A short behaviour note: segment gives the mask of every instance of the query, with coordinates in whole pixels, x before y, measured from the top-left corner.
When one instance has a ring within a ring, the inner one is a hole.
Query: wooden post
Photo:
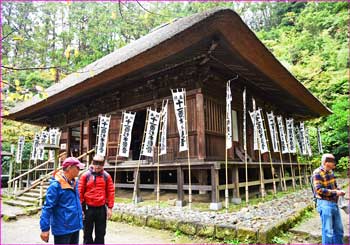
[[[204,103],[203,94],[201,93],[197,93],[196,96],[196,113],[197,133],[197,147],[198,157],[199,161],[204,159],[206,155],[205,140],[205,124],[204,107]]]
[[[261,196],[264,200],[265,195],[265,191],[264,176],[264,172],[262,166],[260,165],[259,177],[261,185],[260,186],[260,192],[262,196]]]
[[[281,166],[282,175],[283,185],[281,186],[285,187],[282,189],[285,191],[287,191],[287,186],[285,176],[284,166],[283,161],[283,157],[281,151],[281,149],[279,141],[277,141],[279,149],[279,153]]]
[[[277,170],[279,174],[278,179],[279,177],[279,189],[283,191],[284,189],[283,184],[282,171],[282,167],[278,167],[278,170]]]
[[[289,153],[288,152],[289,156],[290,166],[292,181],[292,183],[294,191],[296,190],[295,175],[295,174],[292,164],[291,154]],[[288,150],[289,152],[289,147]]]
[[[184,180],[183,171],[181,167],[177,167],[177,195],[176,206],[181,207],[184,205],[184,189],[183,191]]]
[[[43,183],[45,182],[41,181],[40,184],[40,191],[39,202],[39,206],[42,206],[43,204]]]
[[[243,94],[242,93],[243,107],[243,144],[244,150],[245,168],[245,196],[246,204],[248,204],[249,200],[248,180],[248,176],[247,155],[247,144],[246,140],[247,136],[246,117],[246,87],[244,87]]]
[[[141,162],[141,155],[144,143],[145,136],[146,132],[147,129],[146,129],[148,122],[148,115],[149,111],[147,108],[146,117],[145,126],[143,134],[143,136],[141,144],[141,148],[138,162],[136,170],[134,172],[134,187],[133,198],[132,200],[134,204],[136,204],[141,201],[139,183],[139,179],[140,181],[139,174],[139,170]]]
[[[215,166],[217,165],[212,165],[211,168],[211,184],[212,188],[210,208],[212,210],[218,210],[222,208],[222,203],[220,202],[219,195],[219,171],[220,167]]]
[[[59,161],[58,157],[59,153],[59,148],[55,148],[54,151],[55,152],[54,155],[54,170],[56,170],[59,165]]]
[[[134,172],[134,186],[135,186],[134,191],[134,195],[133,200],[135,205],[136,204],[142,201],[142,199],[140,189],[140,176],[141,174],[139,168],[135,168],[133,174]]]
[[[30,175],[28,172],[26,183],[26,187],[27,189],[30,185]],[[30,169],[31,161],[30,158],[28,162],[28,167],[27,171],[31,170]]]
[[[184,100],[185,118],[186,132],[187,148],[188,146],[187,152],[188,170],[188,187],[189,205],[190,210],[192,206],[192,192],[191,175],[191,170],[190,153],[190,148],[189,135],[188,120],[187,107],[187,103],[186,92],[184,89]]]
[[[268,152],[270,163],[272,177],[273,183],[273,191],[275,196],[277,192],[276,188],[276,185],[274,176],[275,172],[274,167],[272,162],[272,158],[271,154],[272,148],[269,141],[268,137],[266,124],[265,121],[264,115],[262,112],[261,114],[264,127],[264,131],[266,135],[266,139],[269,150]]]
[[[303,186],[302,181],[301,171],[300,166],[297,155],[296,154],[296,159],[297,163],[299,176],[300,188],[302,189]]]
[[[232,173],[232,182],[234,186],[233,191],[233,199],[237,199],[240,198],[239,183],[239,170],[238,166],[233,166]]]
[[[13,190],[13,188],[11,188],[13,186],[13,182],[11,182],[13,173],[13,160],[11,157],[10,161],[9,172],[9,182],[10,182],[8,186],[8,193],[10,194],[11,189]]]

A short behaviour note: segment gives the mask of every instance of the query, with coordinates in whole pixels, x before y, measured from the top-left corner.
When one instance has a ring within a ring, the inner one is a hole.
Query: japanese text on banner
[[[280,140],[281,144],[281,148],[282,154],[289,153],[288,146],[286,140],[285,130],[283,122],[283,118],[281,116],[277,116],[277,121],[279,129]]]
[[[123,112],[122,130],[121,133],[121,141],[119,147],[119,151],[118,156],[127,157],[129,157],[129,151],[131,142],[132,130],[134,122],[135,116],[137,114],[133,113],[129,113]]]
[[[156,143],[157,139],[158,132],[160,120],[160,114],[159,112],[148,109],[148,120],[146,133],[142,150],[141,155],[147,156],[149,157],[153,157],[153,149]]]
[[[226,99],[226,134],[227,132],[226,139],[226,149],[228,149],[232,148],[232,115],[231,106],[232,98],[230,85],[230,81],[227,82]]]
[[[162,109],[161,114],[161,122],[162,128],[161,127],[160,145],[160,151],[159,155],[163,155],[167,153],[167,126],[168,108],[168,101],[167,99]]]
[[[104,157],[106,153],[107,144],[109,128],[110,120],[110,116],[104,116],[100,115],[99,118],[99,131],[96,153],[96,155],[100,155],[100,156]]]
[[[267,113],[268,122],[270,133],[270,134],[272,141],[273,151],[275,152],[279,152],[278,141],[278,137],[276,125],[275,121],[275,117],[273,113],[273,111],[270,112],[272,113]]]
[[[18,144],[16,156],[16,163],[22,163],[23,147],[24,149],[25,137],[23,136],[19,136],[18,140]]]
[[[180,152],[188,150],[187,134],[186,125],[186,118],[185,97],[185,90],[183,89],[179,92],[173,92],[176,90],[172,90],[173,101],[174,103],[174,108],[177,122],[177,126],[180,138],[179,141],[179,150]]]
[[[294,121],[291,117],[290,119],[286,119],[286,123],[287,135],[289,151],[291,153],[296,153],[295,135],[294,134]]]

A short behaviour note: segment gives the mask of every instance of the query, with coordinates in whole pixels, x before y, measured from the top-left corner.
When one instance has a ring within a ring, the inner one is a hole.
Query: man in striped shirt
[[[339,209],[337,203],[339,196],[344,196],[345,192],[338,189],[336,181],[333,170],[336,166],[335,157],[331,154],[323,154],[322,159],[322,165],[313,172],[313,180],[314,190],[316,191],[317,205],[317,210],[320,214],[322,225],[322,244],[343,244],[343,227]]]

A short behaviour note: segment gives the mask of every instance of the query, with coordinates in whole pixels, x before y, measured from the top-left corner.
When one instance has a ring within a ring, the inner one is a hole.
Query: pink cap
[[[86,164],[82,164],[77,158],[73,157],[70,157],[66,158],[62,164],[62,167],[65,168],[71,166],[77,166],[81,169],[84,169],[85,165]]]

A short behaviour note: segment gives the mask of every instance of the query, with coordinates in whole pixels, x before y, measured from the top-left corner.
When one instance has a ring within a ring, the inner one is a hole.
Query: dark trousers
[[[75,232],[63,235],[55,235],[54,238],[54,244],[79,244],[79,231],[77,231]]]
[[[105,206],[97,207],[91,207],[87,206],[85,213],[84,226],[84,244],[104,244],[104,238],[106,231],[106,223],[107,217],[106,208]],[[93,239],[92,235],[94,227],[95,229],[95,239]]]

